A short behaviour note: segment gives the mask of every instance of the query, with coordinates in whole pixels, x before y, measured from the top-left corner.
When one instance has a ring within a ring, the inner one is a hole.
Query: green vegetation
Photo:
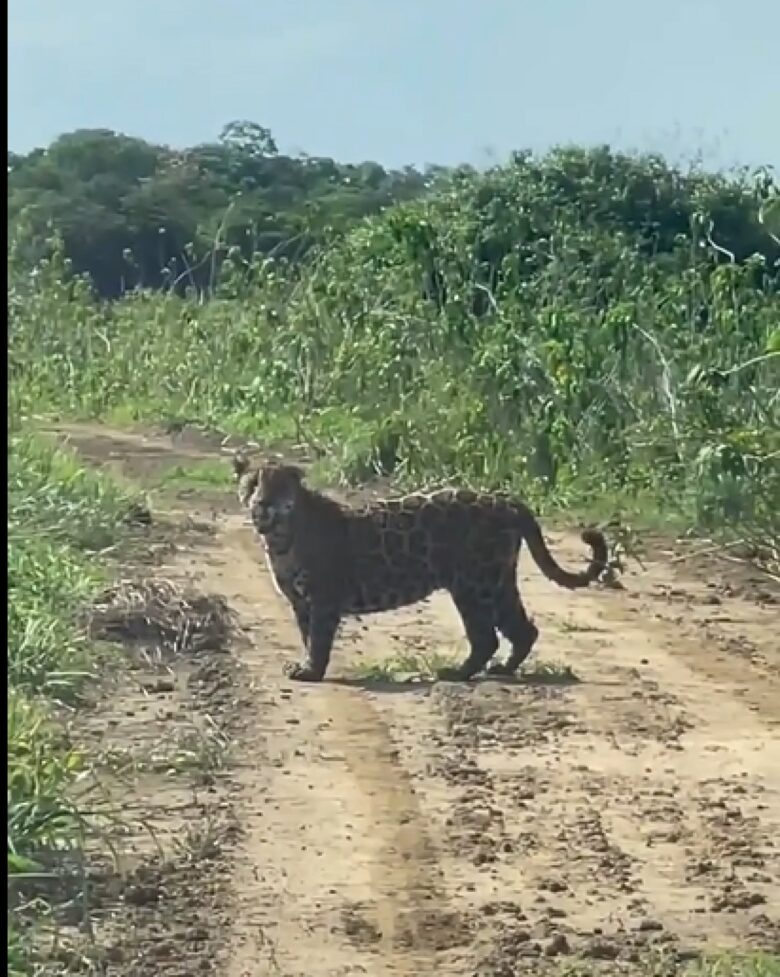
[[[226,489],[233,485],[233,477],[229,466],[223,461],[204,461],[193,463],[189,465],[176,465],[168,469],[159,477],[157,484],[161,489]]]
[[[251,122],[233,122],[224,127],[218,141],[179,151],[105,130],[81,130],[62,135],[45,150],[37,149],[24,156],[8,152],[9,225],[20,236],[28,262],[40,258],[50,222],[62,233],[67,255],[78,272],[88,272],[100,295],[115,296],[138,286],[180,291],[189,286],[209,288],[227,248],[236,247],[245,255],[266,254],[300,262],[312,247],[359,217],[419,193],[431,177],[410,169],[392,173],[373,162],[345,166],[327,158],[280,156],[269,131]]]
[[[456,667],[462,658],[459,652],[422,654],[410,652],[404,652],[394,655],[390,655],[380,660],[360,662],[353,665],[350,670],[351,678],[360,682],[382,684],[429,682],[435,680],[438,670],[447,667]]]
[[[300,263],[232,248],[221,266],[214,294],[135,291],[107,305],[73,271],[56,236],[32,277],[19,238],[10,248],[11,367],[19,410],[174,421],[184,419],[261,438],[291,438],[314,445],[345,481],[358,482],[378,473],[413,482],[444,478],[521,490],[534,501],[605,510],[660,509],[671,519],[706,528],[727,526],[765,540],[777,540],[780,434],[780,244],[765,222],[777,190],[766,174],[726,176],[676,170],[655,157],[632,157],[599,150],[560,149],[539,160],[524,153],[483,174],[466,168],[439,175],[431,192],[360,221]]]
[[[645,962],[643,972],[649,977],[780,977],[780,956],[773,954],[737,954],[711,955],[701,960],[685,965],[676,961],[673,954],[665,954],[661,952]],[[574,964],[565,964],[560,971],[561,977],[590,977],[595,971],[590,961]]]
[[[25,433],[12,432],[8,440],[8,715],[7,734],[8,872],[14,893],[33,881],[40,887],[61,858],[81,845],[88,827],[83,809],[95,810],[86,775],[91,760],[70,745],[58,717],[62,705],[77,703],[98,660],[96,649],[89,645],[77,623],[78,612],[103,583],[94,555],[114,541],[131,500],[98,475],[80,469],[72,457]],[[9,937],[9,970],[23,973],[29,947],[21,931],[13,925]],[[37,915],[48,912],[45,898],[38,893]]]
[[[692,977],[780,977],[780,957],[776,954],[754,954],[752,955],[738,955],[726,956],[707,960],[692,969]]]
[[[440,669],[457,667],[465,656],[463,652],[422,654],[405,652],[375,661],[367,661],[354,665],[350,672],[352,678],[365,683],[387,684],[429,682],[435,680]],[[533,685],[559,685],[574,684],[580,681],[573,669],[565,663],[546,661],[534,661],[522,667],[517,673],[516,682]]]

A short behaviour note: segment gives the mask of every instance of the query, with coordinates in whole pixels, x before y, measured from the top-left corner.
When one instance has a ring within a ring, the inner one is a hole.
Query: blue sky
[[[626,148],[659,150],[678,160],[700,152],[712,166],[780,164],[780,0],[472,0],[159,0],[9,0],[9,146],[23,152],[76,127],[106,127],[179,147],[215,138],[226,121],[248,118],[270,128],[282,151],[302,151],[352,161],[374,159],[384,164],[487,162],[517,148],[543,149],[554,143],[610,143]]]

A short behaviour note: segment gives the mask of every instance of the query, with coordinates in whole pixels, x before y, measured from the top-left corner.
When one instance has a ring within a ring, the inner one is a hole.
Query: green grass
[[[434,652],[427,654],[408,652],[390,656],[380,660],[357,663],[350,670],[350,677],[364,682],[381,684],[390,683],[408,683],[434,681],[438,670],[445,667],[453,667],[459,663],[456,653],[438,653]]]
[[[12,432],[9,438],[8,460],[9,536],[12,540],[19,535],[27,538],[33,530],[35,535],[48,541],[63,541],[81,551],[95,552],[108,547],[116,541],[118,527],[128,512],[132,501],[128,494],[114,482],[83,466],[71,452],[53,447],[46,439],[26,433]]]
[[[8,709],[7,732],[8,878],[21,883],[26,876],[56,871],[57,859],[82,844],[95,808],[87,775],[92,759],[72,747],[58,718],[63,704],[77,707],[86,682],[93,677],[101,655],[86,639],[78,623],[78,613],[105,582],[106,569],[99,555],[116,544],[132,499],[101,476],[83,469],[73,456],[32,435],[15,430],[8,439]],[[21,974],[32,965],[28,956],[31,915],[29,910],[16,920],[9,934],[9,968]],[[38,915],[49,912],[44,898],[36,901]]]
[[[708,958],[692,967],[689,973],[689,977],[780,977],[780,955],[765,953],[757,954],[729,954]]]
[[[533,661],[522,666],[517,675],[517,681],[525,684],[546,685],[558,685],[577,684],[580,680],[573,668],[565,663],[553,661]]]
[[[439,669],[456,667],[463,661],[464,653],[448,652],[417,653],[410,652],[389,656],[381,660],[364,662],[353,665],[349,673],[350,677],[362,682],[381,684],[399,684],[436,681]],[[515,681],[527,684],[572,684],[580,681],[571,667],[562,662],[529,662],[518,671]]]
[[[163,472],[157,482],[157,487],[164,490],[207,489],[220,489],[230,488],[234,481],[228,458],[217,461],[210,460],[184,465],[175,465]]]
[[[114,747],[108,751],[103,751],[100,756],[101,766],[112,770],[119,777],[149,773],[176,775],[191,771],[205,776],[225,767],[230,745],[224,733],[211,724],[177,730],[172,737],[161,743],[138,750],[130,746],[125,749]]]
[[[649,957],[629,972],[637,977],[780,977],[780,955],[765,953],[729,953],[708,955],[699,960],[686,965],[677,963],[671,955],[662,952]],[[557,970],[561,977],[591,977],[595,973],[603,973],[603,971],[595,971],[591,962],[587,961],[567,962]]]

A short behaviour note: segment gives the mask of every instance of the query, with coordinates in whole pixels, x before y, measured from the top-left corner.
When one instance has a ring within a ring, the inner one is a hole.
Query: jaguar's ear
[[[238,488],[238,495],[240,504],[244,507],[248,507],[250,500],[257,489],[259,478],[259,470],[254,470],[251,475],[245,474],[239,477]]]
[[[248,472],[250,467],[249,457],[242,450],[238,450],[233,453],[232,465],[235,479],[238,480]]]

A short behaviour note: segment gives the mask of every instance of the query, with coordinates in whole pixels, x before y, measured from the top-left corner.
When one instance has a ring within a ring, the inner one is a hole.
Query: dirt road
[[[316,687],[286,682],[281,663],[299,654],[297,633],[285,602],[276,594],[251,531],[231,496],[212,492],[209,497],[184,493],[177,505],[213,529],[196,535],[159,570],[225,596],[251,640],[237,649],[248,691],[229,776],[232,811],[239,828],[230,876],[219,889],[226,904],[218,971],[229,977],[333,977],[345,975],[499,975],[543,971],[577,955],[602,968],[617,960],[640,973],[646,953],[663,950],[679,960],[724,947],[780,951],[780,602],[766,581],[727,564],[678,561],[662,554],[624,578],[625,589],[566,593],[545,580],[526,556],[521,565],[521,591],[542,632],[535,659],[551,667],[524,682],[481,681],[467,686],[419,681],[369,681],[370,664],[411,661],[422,656],[464,653],[460,622],[446,597],[344,626],[327,681]],[[94,463],[117,462],[130,477],[216,455],[211,445],[177,446],[170,439],[83,428],[70,428],[70,440]],[[550,532],[551,549],[563,564],[577,569],[586,557],[578,538]],[[197,973],[197,954],[218,951],[194,948],[182,973]]]

